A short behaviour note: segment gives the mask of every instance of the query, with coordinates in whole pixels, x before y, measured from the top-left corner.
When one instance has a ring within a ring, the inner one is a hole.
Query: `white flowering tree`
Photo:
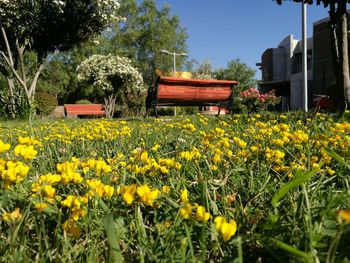
[[[98,90],[103,92],[105,105],[106,115],[107,118],[112,118],[115,108],[117,96],[122,93],[126,95],[130,93],[134,93],[143,90],[143,80],[141,75],[137,69],[132,66],[130,59],[123,57],[117,56],[111,55],[94,55],[82,62],[77,68],[78,76],[78,80],[84,82],[91,84]]]
[[[59,51],[66,51],[79,44],[100,33],[110,23],[118,20],[117,11],[119,7],[119,3],[115,0],[54,0],[50,1],[44,0],[0,0],[0,73],[7,79],[11,108],[15,118],[16,108],[15,102],[16,90],[18,87],[23,90],[30,108],[33,108],[34,96],[38,78],[42,71],[45,60],[51,53]],[[25,52],[32,51],[36,56],[36,61],[30,63],[26,62]]]

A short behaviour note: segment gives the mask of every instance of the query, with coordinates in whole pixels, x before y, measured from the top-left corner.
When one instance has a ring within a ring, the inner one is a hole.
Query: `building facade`
[[[259,85],[263,91],[276,90],[276,95],[281,97],[281,110],[294,110],[302,108],[303,88],[302,63],[302,44],[300,40],[294,39],[293,35],[289,35],[279,43],[277,47],[266,49],[262,55],[261,62],[256,64],[260,67],[262,74],[262,79]],[[312,83],[312,46],[312,38],[307,39],[308,53],[308,82]]]
[[[282,96],[282,101],[281,110],[295,110],[302,109],[303,101],[303,87],[302,64],[302,44],[301,40],[294,39],[293,35],[289,35],[279,43],[278,47],[266,49],[262,55],[260,63],[257,63],[262,72],[262,78],[259,85],[262,90],[267,91],[274,89],[277,95]],[[331,52],[330,33],[328,26],[328,18],[317,21],[313,25],[313,36],[307,40],[307,51],[308,101],[309,107],[313,107],[313,98],[319,96],[332,96],[334,91],[333,86],[335,82],[335,78]]]

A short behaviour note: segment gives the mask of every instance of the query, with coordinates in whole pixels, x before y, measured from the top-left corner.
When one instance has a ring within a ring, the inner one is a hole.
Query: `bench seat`
[[[159,77],[155,85],[149,88],[146,100],[146,115],[150,108],[154,108],[157,116],[156,106],[219,106],[232,110],[233,87],[239,83],[237,81],[223,80],[210,80],[190,79],[167,77]]]
[[[69,116],[87,116],[91,115],[96,116],[103,116],[107,113],[103,110],[103,105],[101,104],[64,104],[64,106],[67,118]]]

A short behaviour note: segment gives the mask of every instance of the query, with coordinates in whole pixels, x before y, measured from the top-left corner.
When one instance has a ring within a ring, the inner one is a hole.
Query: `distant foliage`
[[[151,85],[156,80],[155,69],[161,69],[165,71],[173,71],[173,56],[166,54],[162,54],[160,50],[165,49],[171,52],[175,51],[177,53],[187,52],[187,46],[186,42],[188,37],[185,27],[181,27],[181,22],[178,16],[173,14],[169,4],[160,5],[154,0],[145,0],[141,1],[135,0],[120,0],[120,8],[118,11],[121,16],[126,17],[126,22],[117,24],[113,29],[112,37],[110,41],[116,54],[130,58],[137,66],[143,77],[145,83]],[[176,69],[181,70],[184,65],[187,58],[183,56],[177,56],[176,61]]]
[[[75,104],[92,104],[89,100],[85,99],[82,99],[77,101],[76,100]]]
[[[58,51],[67,51],[81,44],[102,32],[105,28],[118,21],[122,20],[118,13],[119,3],[114,0],[92,0],[86,1],[80,0],[70,1],[52,0],[54,1],[40,0],[31,1],[27,0],[0,0],[0,25],[1,29],[0,40],[0,72],[7,80],[8,97],[5,97],[5,103],[10,106],[11,117],[16,118],[20,109],[17,105],[16,101],[20,100],[23,93],[30,109],[29,116],[31,116],[33,112],[36,88],[40,74],[44,68],[45,61],[49,55]],[[32,52],[32,55],[30,59],[25,55]]]
[[[12,96],[10,90],[6,88],[8,84],[5,77],[0,75],[0,119],[13,119],[11,118],[23,119],[27,118],[29,113],[29,106],[25,96],[26,96],[23,90],[18,88],[12,91],[14,96]]]
[[[131,65],[131,61],[127,58],[118,56],[114,56],[110,54],[111,55],[94,55],[84,61],[79,65],[77,69],[78,75],[78,80],[81,81],[91,83],[95,87],[107,92],[112,92],[120,89],[135,90],[141,89],[143,84],[143,80],[141,75],[136,68]]]
[[[137,94],[143,90],[143,78],[136,68],[132,66],[130,59],[123,57],[110,55],[94,55],[82,62],[77,68],[78,76],[78,80],[92,85],[99,93],[103,92],[104,102],[105,102],[106,116],[109,118],[113,117],[117,98],[121,98],[121,101],[124,105],[133,94]]]
[[[58,103],[57,98],[53,95],[49,93],[43,92],[37,92],[35,96],[35,101],[37,113],[42,116],[46,116],[50,114],[58,105]]]
[[[216,79],[215,73],[212,65],[210,61],[211,60],[205,59],[198,67],[195,71],[193,75],[194,78],[196,79],[200,79],[209,80]]]

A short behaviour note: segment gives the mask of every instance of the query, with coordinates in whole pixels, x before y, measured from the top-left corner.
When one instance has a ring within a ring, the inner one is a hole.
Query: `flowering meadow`
[[[322,114],[308,115],[300,113],[280,114],[262,113],[257,114],[210,117],[201,115],[168,119],[123,120],[84,119],[37,122],[30,128],[25,124],[6,122],[0,125],[0,262],[154,262],[350,262],[350,191],[349,186],[350,130],[349,115],[335,116]]]

